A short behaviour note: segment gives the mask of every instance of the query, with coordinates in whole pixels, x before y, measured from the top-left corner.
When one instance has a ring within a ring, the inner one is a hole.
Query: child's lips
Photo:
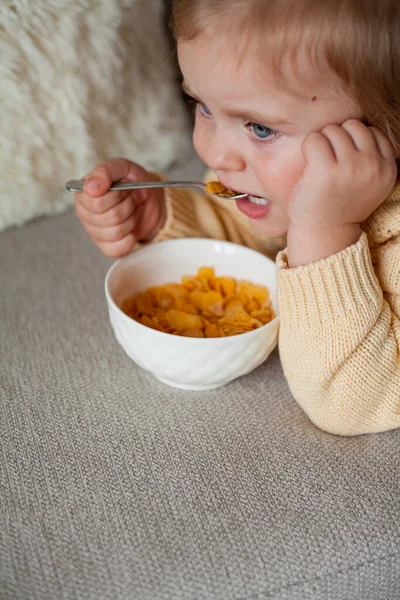
[[[219,181],[228,189],[233,189],[237,193],[246,194],[246,197],[239,199],[235,201],[238,209],[250,219],[258,219],[262,218],[266,216],[270,210],[271,201],[267,199],[242,191],[237,190],[237,188],[229,186],[227,182],[223,181],[223,179],[219,177]]]
[[[245,198],[241,198],[236,201],[237,208],[250,219],[258,219],[262,218],[266,216],[270,210],[271,201],[255,196],[249,195]]]

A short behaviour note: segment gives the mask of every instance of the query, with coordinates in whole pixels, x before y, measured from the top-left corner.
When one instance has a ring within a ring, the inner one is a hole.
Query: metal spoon
[[[153,188],[175,187],[198,188],[205,192],[206,184],[201,182],[185,181],[167,181],[163,182],[136,182],[114,183],[109,189],[109,191],[114,191],[134,189]],[[71,180],[66,183],[66,189],[71,192],[82,192],[83,190],[84,180]],[[226,196],[222,194],[214,193],[212,195],[225,200],[234,200],[247,197],[247,194],[237,194],[233,196]]]

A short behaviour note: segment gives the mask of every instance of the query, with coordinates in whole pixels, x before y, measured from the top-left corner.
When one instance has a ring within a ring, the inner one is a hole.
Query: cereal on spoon
[[[228,189],[222,184],[218,181],[211,181],[206,184],[205,191],[212,194],[218,194],[222,196],[229,197],[233,197],[237,195],[237,193],[233,191]]]

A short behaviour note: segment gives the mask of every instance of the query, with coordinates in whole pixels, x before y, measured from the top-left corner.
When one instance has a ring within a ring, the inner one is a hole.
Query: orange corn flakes
[[[227,197],[232,197],[238,195],[234,191],[227,189],[224,185],[217,181],[211,181],[206,184],[205,191],[212,194],[216,194]]]
[[[270,299],[270,294],[266,287],[242,280],[236,280],[230,277],[216,277],[213,267],[201,267],[195,276],[183,276],[180,284],[173,283],[152,287],[124,301],[121,308],[129,317],[150,328],[166,333],[189,337],[208,338],[232,336],[251,331],[266,324],[275,318]]]

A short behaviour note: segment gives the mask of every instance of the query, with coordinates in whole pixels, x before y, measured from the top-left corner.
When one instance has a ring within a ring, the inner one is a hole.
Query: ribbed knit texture
[[[294,397],[315,424],[327,431],[341,435],[351,435],[388,430],[400,426],[400,181],[391,194],[362,226],[363,231],[358,243],[326,259],[302,267],[288,269],[284,239],[275,240],[261,236],[251,228],[250,221],[236,209],[235,203],[187,190],[167,190],[167,223],[154,241],[184,236],[212,237],[244,244],[270,256],[277,256],[278,279],[281,322],[279,341],[280,354],[284,372]],[[215,177],[210,171],[205,179]]]

